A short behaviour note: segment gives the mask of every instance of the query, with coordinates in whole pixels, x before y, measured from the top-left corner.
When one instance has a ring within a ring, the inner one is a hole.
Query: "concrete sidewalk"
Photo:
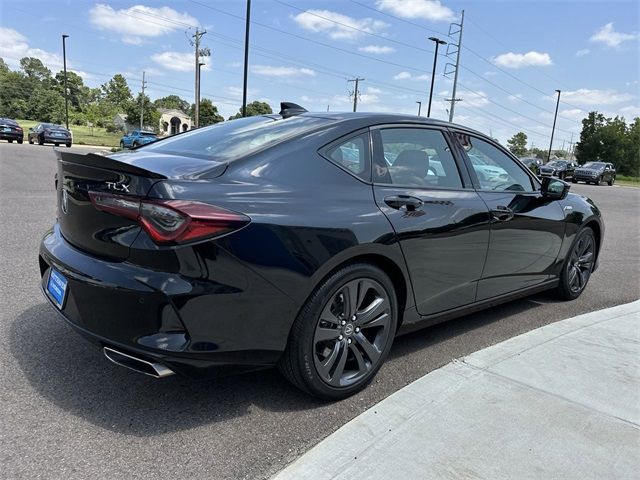
[[[546,326],[477,352],[430,373],[389,397],[346,424],[273,478],[280,479],[403,479],[640,479],[640,300],[632,303],[575,317]]]

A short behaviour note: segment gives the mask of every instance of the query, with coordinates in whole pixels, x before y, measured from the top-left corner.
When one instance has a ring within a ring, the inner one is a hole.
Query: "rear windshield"
[[[153,132],[139,132],[141,136],[151,136],[155,137],[157,134]]]
[[[604,168],[605,164],[606,163],[600,162],[589,162],[584,165],[584,168],[588,168],[597,169]]]
[[[256,116],[221,122],[217,124],[177,135],[142,147],[146,151],[155,151],[163,153],[196,156],[210,159],[219,162],[228,162],[251,154],[261,149],[275,144],[287,138],[304,133],[327,122],[324,118],[301,116],[292,117],[285,119],[276,119],[264,116]]]
[[[547,164],[547,166],[556,167],[563,167],[567,164],[566,163],[565,161],[552,161]]]

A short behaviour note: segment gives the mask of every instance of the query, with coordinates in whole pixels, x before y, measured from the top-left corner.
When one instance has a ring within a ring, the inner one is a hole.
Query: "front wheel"
[[[125,147],[123,141],[120,141],[120,149],[124,149]]]
[[[279,369],[287,379],[299,388],[317,397],[328,400],[336,400],[346,398],[364,388],[373,378],[385,360],[391,347],[397,326],[398,306],[392,282],[382,270],[370,264],[354,264],[343,268],[332,275],[317,288],[307,301],[293,324],[287,347],[278,365]]]
[[[578,298],[583,291],[589,281],[596,257],[596,246],[595,237],[592,229],[588,227],[584,227],[578,234],[565,260],[560,279],[560,283],[557,288],[557,292],[560,297],[565,300],[572,300]]]
[[[18,139],[17,142],[19,144],[23,144],[23,139]]]
[[[610,186],[614,186],[613,185],[615,181],[615,177],[611,177],[609,181],[608,180],[608,185]]]
[[[14,140],[10,139],[9,138],[8,143],[13,143],[13,141]]]
[[[136,142],[133,142],[132,147],[132,148],[136,148],[140,145]]]
[[[72,144],[73,143],[67,143],[65,144],[67,148],[71,148]]]

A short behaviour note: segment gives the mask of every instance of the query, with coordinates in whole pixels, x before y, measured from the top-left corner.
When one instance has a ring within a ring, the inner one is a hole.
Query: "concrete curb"
[[[432,372],[395,393],[346,424],[275,476],[276,480],[299,479],[387,479],[397,475],[407,478],[632,478],[640,467],[640,395],[640,300],[628,304],[590,313],[548,325],[477,352]]]

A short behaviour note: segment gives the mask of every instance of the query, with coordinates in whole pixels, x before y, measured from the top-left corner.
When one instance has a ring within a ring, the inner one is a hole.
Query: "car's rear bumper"
[[[63,144],[72,143],[72,138],[64,137],[58,137],[46,136],[46,135],[43,137],[44,143],[54,143]]]
[[[22,140],[23,138],[23,133],[13,132],[0,132],[0,139],[7,140]]]
[[[174,372],[193,377],[215,374],[223,367],[225,372],[249,370],[275,364],[282,353],[295,311],[289,299],[256,278],[246,283],[251,287],[241,291],[233,291],[223,285],[173,273],[165,273],[122,262],[107,261],[78,250],[66,241],[57,226],[43,238],[40,249],[40,266],[42,291],[52,305],[75,330],[96,344],[162,364]],[[60,310],[47,292],[47,284],[52,267],[60,272],[68,281],[66,298]],[[241,264],[234,264],[233,268],[239,273],[245,269]],[[223,258],[223,265],[231,259]],[[282,323],[283,317],[289,321]]]

